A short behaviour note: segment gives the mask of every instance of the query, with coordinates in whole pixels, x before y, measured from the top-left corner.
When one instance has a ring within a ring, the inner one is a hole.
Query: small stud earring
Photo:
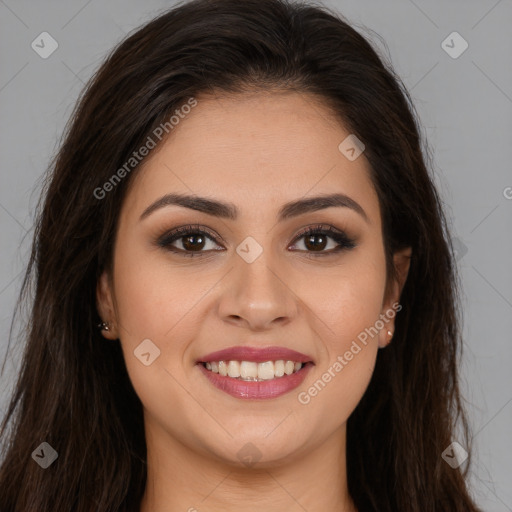
[[[393,336],[393,332],[389,330],[388,329],[387,334],[389,338],[388,344],[391,343],[391,340]]]
[[[98,328],[105,331],[110,331],[109,323],[107,322],[100,322],[102,323],[98,324]]]

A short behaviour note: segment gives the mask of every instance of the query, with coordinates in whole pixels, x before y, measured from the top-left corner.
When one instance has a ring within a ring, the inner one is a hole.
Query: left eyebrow
[[[142,220],[158,209],[168,206],[174,205],[195,210],[210,215],[230,220],[236,220],[240,210],[232,203],[224,202],[205,197],[181,194],[166,194],[147,207],[140,216],[140,220]],[[286,220],[306,213],[320,210],[332,207],[343,207],[351,209],[359,214],[370,225],[370,221],[365,211],[355,200],[344,194],[336,193],[337,194],[323,195],[292,201],[283,205],[278,212],[278,221]]]

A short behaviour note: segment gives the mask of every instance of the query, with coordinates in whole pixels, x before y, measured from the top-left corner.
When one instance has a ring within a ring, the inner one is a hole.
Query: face
[[[404,281],[391,283],[389,296],[385,296],[386,270],[379,204],[364,154],[350,160],[338,147],[350,134],[315,97],[293,93],[251,94],[197,98],[198,105],[175,127],[164,144],[146,158],[143,168],[134,176],[122,208],[114,250],[113,274],[100,277],[97,296],[100,315],[113,326],[104,336],[120,340],[129,376],[144,407],[146,435],[164,446],[179,446],[193,453],[240,466],[245,456],[270,464],[299,457],[341,432],[369,383],[379,348],[385,346],[394,327],[394,308]],[[158,200],[170,194],[206,198],[210,201],[175,204],[172,199]],[[400,275],[407,275],[407,253],[394,256]],[[336,195],[330,202],[310,199]]]

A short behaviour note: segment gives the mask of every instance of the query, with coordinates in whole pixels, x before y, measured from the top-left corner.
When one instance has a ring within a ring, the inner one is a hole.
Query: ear
[[[395,329],[395,321],[396,315],[401,308],[399,302],[402,290],[407,278],[410,266],[412,251],[412,247],[408,247],[395,252],[393,257],[393,261],[396,272],[396,279],[387,285],[381,313],[381,318],[384,325],[379,334],[379,347],[383,348],[388,345],[391,341],[393,334],[389,335],[388,332],[394,333]]]
[[[117,320],[115,312],[113,297],[112,285],[109,273],[105,270],[98,280],[96,291],[97,309],[102,321],[109,323],[109,331],[103,330],[101,332],[104,337],[111,340],[115,340],[118,338],[117,325]]]

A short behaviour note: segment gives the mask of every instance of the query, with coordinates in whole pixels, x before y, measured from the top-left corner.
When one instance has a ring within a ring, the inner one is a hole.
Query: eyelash
[[[329,251],[322,251],[318,252],[312,251],[298,251],[301,252],[307,252],[309,257],[315,258],[333,255],[345,250],[353,249],[356,245],[354,240],[350,238],[342,231],[335,230],[331,226],[319,225],[309,227],[302,231],[297,235],[292,243],[293,246],[303,237],[315,235],[325,235],[332,239],[338,243],[338,247]],[[203,235],[209,238],[218,245],[219,245],[214,234],[208,230],[198,225],[187,225],[171,231],[165,234],[157,240],[157,245],[167,250],[185,257],[200,257],[209,251],[186,251],[170,246],[175,241],[184,238],[188,235]]]

